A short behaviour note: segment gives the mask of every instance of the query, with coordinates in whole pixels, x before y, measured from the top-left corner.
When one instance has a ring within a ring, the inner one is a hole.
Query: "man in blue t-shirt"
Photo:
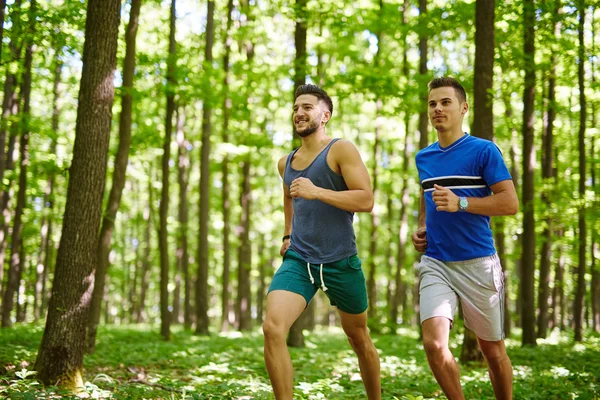
[[[429,117],[438,134],[438,141],[419,152],[416,157],[421,187],[419,226],[411,237],[416,251],[425,252],[417,268],[420,280],[420,318],[422,325],[423,341],[430,367],[441,388],[449,399],[464,399],[459,377],[459,369],[448,346],[449,333],[459,298],[461,302],[466,327],[474,331],[489,368],[489,374],[497,399],[512,399],[512,367],[504,345],[504,286],[502,269],[495,249],[490,223],[490,216],[514,215],[518,209],[518,201],[513,182],[498,148],[493,142],[471,136],[462,130],[463,119],[468,109],[465,90],[454,78],[442,77],[429,82]]]

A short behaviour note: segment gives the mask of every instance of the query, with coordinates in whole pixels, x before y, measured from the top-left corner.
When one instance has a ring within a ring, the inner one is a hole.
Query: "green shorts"
[[[361,268],[361,261],[357,254],[335,262],[323,264],[310,264],[305,261],[293,250],[288,249],[284,255],[282,264],[275,274],[268,291],[283,290],[299,294],[305,298],[307,307],[320,287],[328,297],[332,306],[336,306],[341,311],[351,314],[360,314],[367,310],[368,302],[365,278]]]

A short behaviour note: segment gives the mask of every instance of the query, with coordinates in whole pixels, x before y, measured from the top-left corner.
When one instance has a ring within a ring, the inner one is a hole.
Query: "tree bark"
[[[495,11],[495,0],[477,0],[475,7],[476,11],[475,23],[476,27],[475,40],[474,98],[474,118],[471,130],[474,136],[490,140],[494,140],[493,111],[493,98],[489,94],[493,87],[493,74],[495,39],[494,35]],[[465,326],[463,343],[460,360],[462,362],[483,361],[483,356],[479,348],[476,335]]]
[[[296,0],[294,5],[295,13],[295,30],[294,39],[295,47],[294,72],[294,93],[291,94],[294,96],[296,88],[306,83],[307,68],[307,37],[308,21],[307,0]],[[294,133],[292,141],[292,148],[294,149],[300,147],[301,143],[301,138]]]
[[[428,146],[428,127],[429,119],[427,110],[428,98],[428,89],[424,84],[428,76],[427,62],[428,56],[428,49],[427,32],[421,30],[419,33],[419,45],[418,43],[420,57],[419,60],[419,72],[422,83],[419,88],[421,100],[421,105],[419,115],[419,150]],[[428,25],[423,20],[425,19],[427,12],[427,6],[428,0],[419,0],[419,16],[421,29]]]
[[[297,87],[306,83],[307,57],[306,47],[307,41],[307,0],[296,0],[295,5],[295,50],[296,50],[294,62],[294,94]],[[293,347],[304,347],[304,342],[303,329],[307,329],[306,328],[311,317],[309,313],[315,310],[309,306],[291,326],[287,341],[288,346]],[[294,133],[292,143],[292,148],[296,148],[300,146],[301,142],[300,138]]]
[[[190,329],[192,325],[191,304],[191,295],[193,282],[189,273],[189,257],[188,240],[189,220],[188,199],[187,194],[189,183],[189,172],[191,168],[191,162],[189,152],[190,143],[186,137],[183,127],[184,121],[184,110],[180,109],[178,113],[177,144],[178,142],[178,175],[179,197],[179,232],[177,256],[178,269],[181,273],[183,278],[184,293],[183,306],[183,321],[185,329]]]
[[[121,101],[121,111],[119,119],[119,140],[117,152],[114,162],[114,169],[111,188],[102,221],[98,244],[95,274],[95,284],[91,302],[89,319],[87,325],[86,352],[90,354],[94,353],[97,330],[100,319],[102,301],[104,294],[105,280],[109,265],[109,256],[111,248],[111,242],[115,227],[115,222],[119,208],[125,182],[131,141],[131,132],[133,101],[132,95],[135,66],[136,44],[136,38],[140,11],[142,0],[132,0],[129,20],[125,35],[126,50],[123,68],[123,79]]]
[[[251,316],[251,283],[250,279],[252,262],[252,258],[250,238],[249,234],[251,225],[251,184],[250,179],[251,155],[248,154],[242,164],[240,195],[240,203],[242,211],[240,225],[238,231],[238,235],[240,239],[240,245],[238,263],[238,295],[236,303],[236,310],[239,331],[246,331],[250,329],[252,325]]]
[[[535,322],[534,285],[535,257],[534,185],[534,173],[535,159],[534,136],[535,68],[534,51],[535,9],[534,0],[525,0],[524,5],[524,57],[525,85],[523,95],[523,102],[524,106],[522,131],[523,139],[523,180],[522,191],[523,213],[522,256],[520,290],[522,299],[521,320],[523,329],[522,340],[522,345],[536,345]]]
[[[83,358],[85,342],[85,330],[90,301],[94,285],[93,276],[102,208],[102,197],[105,183],[114,90],[113,86],[121,2],[117,0],[88,0],[81,83],[79,95],[76,133],[63,224],[46,326],[35,365],[37,376],[43,383],[62,386],[71,389],[83,387]]]
[[[172,0],[170,10],[169,58],[167,65],[167,75],[166,96],[167,100],[165,122],[165,135],[163,145],[162,172],[162,183],[161,198],[159,210],[159,241],[160,263],[160,301],[161,335],[166,340],[170,340],[170,331],[171,317],[169,309],[169,296],[168,292],[169,276],[169,264],[168,231],[167,221],[169,212],[169,193],[170,149],[173,133],[173,119],[176,107],[175,102],[175,92],[176,80],[175,76],[176,62],[176,43],[175,39],[176,23],[176,0]]]
[[[578,0],[579,16],[578,37],[579,35],[578,64],[579,100],[580,106],[579,119],[579,138],[578,142],[579,158],[579,182],[578,189],[581,203],[578,213],[578,255],[577,278],[574,308],[574,340],[578,342],[582,341],[583,318],[584,304],[586,289],[585,277],[586,267],[586,241],[587,237],[585,215],[586,211],[584,199],[585,195],[586,163],[585,141],[587,112],[586,107],[585,84],[585,75],[584,66],[586,57],[585,50],[584,35],[585,13],[585,0]]]
[[[552,251],[553,219],[550,213],[552,206],[552,189],[548,189],[542,193],[542,201],[544,202],[548,215],[545,219],[545,224],[543,234],[543,241],[540,259],[540,267],[538,293],[538,301],[537,338],[546,338],[549,321],[549,316],[548,312],[550,297],[550,262]],[[542,150],[542,178],[547,184],[543,187],[549,187],[553,177],[554,127],[554,121],[556,117],[555,91],[556,81],[556,63],[557,61],[556,52],[552,52],[550,75],[548,81],[548,105],[543,135]],[[560,7],[560,1],[556,1],[553,12],[554,34],[556,40],[560,33],[558,18]]]
[[[369,239],[369,264],[367,284],[369,311],[369,317],[373,322],[377,314],[377,297],[376,274],[376,261],[378,234],[379,218],[374,210],[370,215],[371,222]],[[376,107],[377,109],[376,115],[375,138],[372,150],[373,163],[372,176],[372,188],[374,199],[378,194],[378,159],[380,143],[380,137],[379,116],[382,106],[382,101],[378,98]],[[370,326],[371,329],[375,329],[375,326]]]
[[[151,170],[148,174],[149,179],[148,184],[148,204],[147,208],[144,212],[145,228],[144,239],[143,243],[145,244],[142,260],[142,266],[139,303],[137,309],[137,311],[134,316],[134,320],[138,323],[146,321],[145,305],[149,283],[149,278],[152,261],[150,258],[151,252],[151,239],[152,215],[154,214],[153,205],[153,189],[152,185],[153,179]]]
[[[4,281],[4,269],[8,232],[11,219],[11,213],[9,202],[12,195],[12,179],[4,186],[4,177],[5,171],[14,169],[13,151],[16,140],[16,128],[18,124],[9,122],[11,118],[19,113],[19,102],[16,89],[18,82],[16,73],[7,67],[4,85],[4,94],[2,106],[2,114],[0,122],[0,183],[2,187],[0,194],[0,267],[0,297],[4,298],[4,294],[6,289],[3,285]],[[21,57],[21,45],[20,43],[22,34],[21,25],[21,0],[16,0],[12,6],[11,20],[13,25],[11,28],[11,38],[9,46],[12,61],[18,63]],[[9,139],[8,148],[5,153],[6,143],[6,138],[9,126],[11,127],[11,133]],[[4,309],[4,300],[2,306]]]
[[[209,305],[208,280],[209,258],[208,233],[210,200],[210,144],[212,107],[208,95],[203,99],[202,146],[200,164],[200,213],[198,257],[198,274],[196,294],[197,311],[196,334],[208,335],[209,331],[209,326],[208,311]],[[214,9],[215,5],[214,1],[210,0],[207,3],[207,14],[205,60],[205,64],[208,68],[213,60],[214,26]]]
[[[26,204],[27,176],[27,171],[29,164],[30,109],[31,99],[32,67],[34,33],[35,33],[36,10],[37,6],[36,1],[32,0],[30,5],[29,16],[30,25],[28,34],[25,54],[23,83],[21,88],[23,103],[22,129],[19,146],[20,157],[19,184],[12,235],[10,251],[10,257],[7,286],[3,297],[2,320],[2,327],[9,327],[13,324],[10,316],[13,306],[14,295],[19,292],[20,280],[24,267],[24,263],[21,257],[22,251],[22,219]],[[3,264],[0,264],[0,268],[3,268]]]
[[[227,331],[229,326],[230,299],[231,247],[230,241],[231,223],[231,213],[229,173],[229,155],[227,152],[223,158],[221,170],[222,174],[222,202],[223,224],[223,262],[221,308],[221,331]],[[222,132],[223,143],[229,143],[229,122],[232,105],[232,100],[229,94],[230,66],[229,68],[230,58],[231,44],[233,40],[231,29],[232,24],[233,0],[228,0],[227,5],[227,12],[226,33],[225,37],[223,62],[224,74],[223,82],[224,92],[223,115],[223,134]]]

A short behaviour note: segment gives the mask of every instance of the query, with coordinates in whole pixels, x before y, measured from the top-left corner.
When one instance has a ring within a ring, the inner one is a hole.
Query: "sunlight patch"
[[[556,377],[565,377],[570,375],[570,371],[567,369],[563,367],[556,366],[552,366],[551,371],[552,375]]]
[[[519,365],[520,366],[515,366],[513,367],[514,373],[515,376],[526,379],[532,376],[532,371],[533,371],[531,367]]]
[[[324,392],[328,393],[333,392],[344,392],[344,388],[330,379],[322,379],[314,383],[304,382],[300,382],[297,386],[296,384],[296,389],[301,390],[304,394],[309,395],[309,399],[324,399],[331,398],[331,396],[325,396]],[[317,393],[310,393],[315,392]]]
[[[229,368],[229,363],[217,364],[213,363],[215,362],[210,362],[208,365],[201,367],[199,371],[202,372],[212,372],[227,373],[231,373],[230,369]]]
[[[578,343],[573,346],[573,351],[577,352],[582,353],[586,351],[586,347],[585,345],[581,343]]]

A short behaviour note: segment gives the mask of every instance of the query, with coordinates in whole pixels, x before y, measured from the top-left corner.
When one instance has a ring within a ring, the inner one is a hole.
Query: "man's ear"
[[[323,114],[322,121],[322,123],[323,121],[325,126],[331,117],[331,112],[328,110],[326,110]]]
[[[469,106],[467,102],[464,102],[462,106],[463,106],[462,115],[466,114],[469,108]]]

